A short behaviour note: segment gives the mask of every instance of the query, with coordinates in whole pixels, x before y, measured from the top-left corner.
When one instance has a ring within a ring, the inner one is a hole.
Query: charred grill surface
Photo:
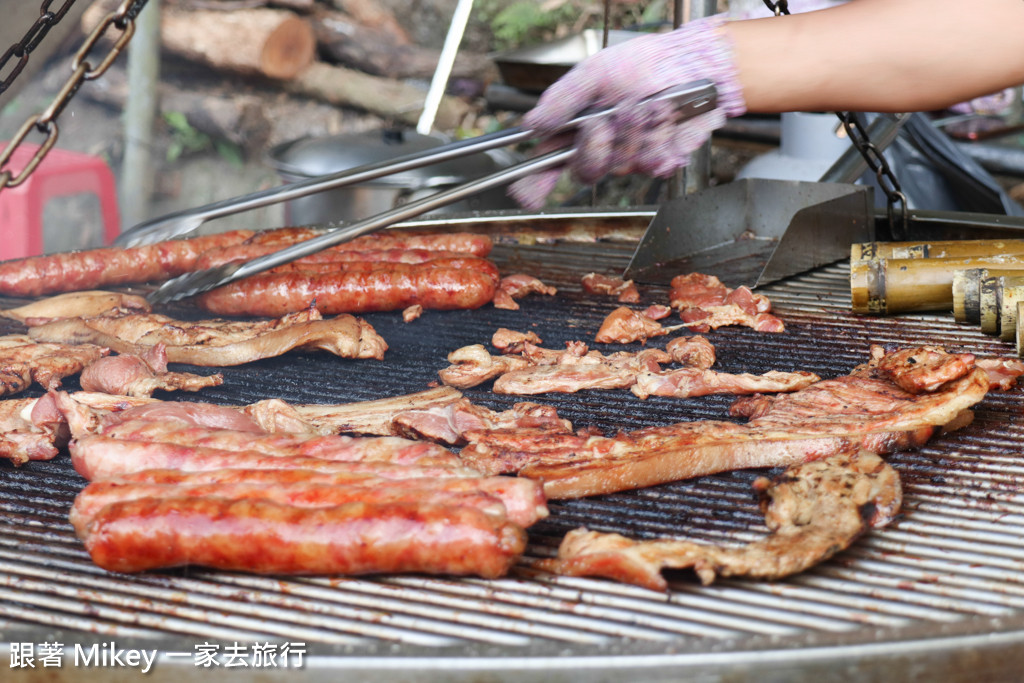
[[[0,638],[15,643],[55,629],[71,642],[83,637],[191,644],[206,639],[228,643],[270,638],[306,642],[308,650],[351,655],[415,654],[433,661],[466,654],[543,659],[558,653],[644,656],[670,652],[684,664],[714,649],[753,658],[760,652],[819,644],[865,644],[942,634],[964,638],[997,630],[1024,633],[1024,466],[1018,459],[1024,440],[1021,389],[989,395],[977,408],[975,422],[964,430],[935,438],[921,450],[888,457],[904,480],[904,517],[887,529],[873,531],[846,552],[804,574],[777,584],[725,580],[705,589],[690,572],[667,573],[673,593],[665,595],[600,580],[553,578],[531,568],[535,558],[552,556],[564,533],[581,525],[642,539],[668,535],[720,543],[745,543],[767,532],[750,483],[765,471],[742,471],[587,499],[551,502],[551,517],[532,527],[527,555],[508,579],[491,581],[412,577],[275,579],[194,569],[129,576],[107,573],[92,565],[67,520],[72,500],[86,482],[72,471],[67,454],[16,468],[0,463]],[[522,310],[430,311],[408,324],[396,313],[364,315],[390,346],[384,361],[340,359],[326,354],[290,355],[223,370],[224,385],[203,390],[199,400],[239,405],[271,397],[302,403],[338,403],[420,391],[435,381],[451,349],[488,341],[498,327],[535,332],[551,349],[573,339],[591,342],[604,317],[619,304],[614,299],[585,294],[579,280],[588,271],[619,275],[633,250],[633,243],[499,244],[493,256],[504,274],[523,271],[559,288],[557,297],[532,296],[520,301]],[[785,334],[761,334],[746,328],[722,328],[709,335],[717,350],[716,368],[728,372],[809,371],[830,379],[867,360],[869,344],[937,345],[982,356],[1013,356],[1013,347],[942,316],[875,318],[850,314],[848,268],[841,264],[765,288],[787,330]],[[623,390],[530,397],[553,406],[577,427],[593,425],[607,432],[702,419],[726,419],[730,396],[640,399]],[[463,391],[471,400],[496,410],[506,409],[522,397],[491,394],[489,383]],[[667,303],[668,287],[639,285],[643,303]],[[160,311],[176,317],[203,317],[186,303]],[[660,348],[671,336],[648,340]],[[629,349],[610,344],[601,351]]]

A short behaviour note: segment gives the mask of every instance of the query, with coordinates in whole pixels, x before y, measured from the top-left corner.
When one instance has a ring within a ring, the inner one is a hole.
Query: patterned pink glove
[[[582,61],[543,93],[536,107],[525,115],[523,123],[544,137],[588,107],[606,107],[625,104],[618,114],[585,124],[575,135],[576,154],[569,169],[580,182],[593,183],[607,174],[641,173],[661,178],[688,164],[689,158],[727,118],[742,115],[746,109],[732,52],[732,46],[722,28],[725,17],[715,16],[689,23],[672,32],[642,36],[608,48]],[[671,105],[639,105],[642,99],[671,86],[682,85],[701,79],[711,80],[718,90],[718,108],[682,123],[677,122]],[[559,178],[560,168],[515,181],[508,192],[525,208],[539,209]],[[564,145],[567,140],[553,138],[538,145],[538,154]]]

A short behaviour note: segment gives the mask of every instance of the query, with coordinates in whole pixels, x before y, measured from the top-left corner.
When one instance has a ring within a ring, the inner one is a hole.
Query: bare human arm
[[[687,164],[691,153],[728,119],[747,112],[830,111],[906,112],[936,109],[1024,83],[1024,53],[1020,37],[1024,29],[1024,0],[986,0],[969,4],[958,0],[855,0],[835,7],[796,15],[726,22],[719,16],[692,22],[672,32],[642,36],[606,49],[584,60],[544,92],[537,105],[523,120],[542,135],[551,134],[587,106],[619,106],[611,116],[583,125],[573,139],[577,154],[570,163],[571,172],[582,182],[591,183],[607,174],[642,173],[660,178]],[[712,80],[718,92],[716,108],[689,121],[680,121],[670,107],[644,103],[643,98],[669,87],[701,79]],[[539,208],[558,180],[558,168],[515,182],[509,191],[524,207]]]
[[[1024,0],[987,0],[970,4],[955,0],[855,0],[840,6],[806,14],[731,22],[724,29],[732,40],[738,73],[748,111],[761,112],[850,110],[859,111],[919,111],[939,108],[1024,83]]]

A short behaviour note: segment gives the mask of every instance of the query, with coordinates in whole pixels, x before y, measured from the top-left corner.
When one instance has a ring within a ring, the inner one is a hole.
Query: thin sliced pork
[[[829,558],[848,547],[871,527],[885,526],[898,512],[903,498],[898,474],[876,454],[862,451],[854,454],[839,454],[789,468],[777,479],[758,478],[753,485],[762,497],[762,506],[770,535],[742,547],[725,547],[673,539],[634,541],[618,534],[606,534],[580,529],[569,532],[562,542],[556,559],[541,562],[539,567],[558,574],[574,576],[601,576],[661,591],[667,590],[667,582],[661,574],[662,569],[693,568],[704,585],[711,584],[717,576],[738,576],[766,580],[777,580],[803,571]]]
[[[855,374],[819,382],[797,392],[744,402],[759,409],[747,424],[703,420],[621,433],[611,437],[554,434],[536,430],[502,430],[467,433],[470,443],[459,453],[465,463],[487,473],[512,472],[543,481],[548,498],[574,498],[640,487],[736,469],[795,465],[842,452],[863,449],[880,454],[921,446],[938,429],[957,420],[988,393],[990,379],[984,370],[974,369],[930,393],[910,394],[887,379]]]

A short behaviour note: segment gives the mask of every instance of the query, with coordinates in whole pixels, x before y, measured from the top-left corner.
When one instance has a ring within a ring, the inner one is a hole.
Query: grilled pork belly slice
[[[168,371],[164,344],[158,344],[147,351],[143,356],[127,355],[109,356],[96,360],[83,370],[79,379],[83,391],[142,397],[149,397],[157,390],[171,391],[180,390],[193,392],[223,383],[223,374],[205,376],[189,373]]]
[[[253,321],[208,320],[189,322],[176,320],[163,315],[130,313],[89,318],[63,318],[29,329],[29,336],[34,341],[73,344],[99,344],[123,354],[143,355],[148,349],[159,344],[166,345],[167,361],[203,366],[231,366],[280,355],[293,350],[309,351],[322,350],[345,358],[382,359],[388,345],[366,321],[350,315],[339,315],[325,320],[314,307],[273,320]]]
[[[539,294],[553,296],[557,293],[557,288],[546,285],[540,280],[533,276],[525,274],[513,274],[501,278],[499,285],[499,289],[507,294],[514,299],[522,298],[530,294]]]
[[[595,341],[599,343],[610,343],[629,344],[637,341],[644,342],[651,337],[666,335],[674,328],[666,328],[659,322],[649,317],[643,312],[634,310],[623,306],[615,309],[604,319],[595,337]]]
[[[670,340],[666,345],[665,350],[671,357],[673,361],[683,366],[702,369],[710,369],[716,361],[716,352],[714,347],[705,337],[699,336],[679,337]]]
[[[110,353],[110,349],[93,344],[70,344],[35,340],[25,335],[15,334],[0,337],[0,395],[10,395],[25,390],[34,382],[49,390],[59,387],[63,378],[81,372],[83,368]]]
[[[584,291],[590,294],[597,294],[615,297],[619,303],[640,303],[640,297],[639,292],[633,280],[626,280],[622,278],[592,272],[583,276],[581,281]]]
[[[983,369],[988,373],[993,389],[1006,391],[1014,387],[1017,383],[1017,379],[1024,374],[1024,361],[1016,359],[975,358],[975,366]]]
[[[297,425],[306,424],[314,431],[323,434],[346,433],[386,436],[401,436],[403,430],[395,424],[395,416],[411,411],[442,409],[460,400],[463,395],[456,388],[444,386],[404,395],[368,401],[360,401],[344,404],[300,404],[290,405],[276,399],[256,403],[244,409],[262,424],[271,425],[280,422],[285,414],[293,415]],[[297,427],[289,428],[273,428],[266,426],[266,431],[305,431]]]
[[[527,367],[532,364],[527,359],[510,355],[492,356],[482,344],[474,344],[457,349],[449,354],[447,359],[451,365],[439,371],[440,378],[446,385],[461,389],[473,387],[515,369]]]
[[[773,482],[761,476],[753,484],[760,494],[769,534],[765,538],[740,547],[726,547],[673,539],[634,541],[618,534],[606,534],[580,529],[569,532],[560,546],[557,559],[542,561],[539,567],[557,574],[573,576],[601,576],[659,591],[668,589],[661,570],[693,568],[704,585],[710,585],[717,576],[743,576],[756,579],[775,580],[799,573],[843,551],[871,527],[883,526],[896,517],[903,499],[898,473],[874,453],[863,451],[853,453],[841,453],[789,468]]]
[[[198,448],[208,448],[221,451],[237,451],[250,450],[279,457],[300,456],[342,461],[375,461],[408,464],[424,463],[457,466],[462,464],[458,457],[440,445],[398,437],[357,437],[342,435],[315,435],[280,433],[259,433],[151,420],[129,420],[103,426],[98,434],[108,438],[134,442],[163,443]]]
[[[548,498],[568,498],[595,495],[736,469],[795,465],[842,452],[864,449],[880,454],[921,446],[938,429],[954,421],[986,395],[990,384],[986,371],[972,368],[967,373],[930,393],[910,394],[886,379],[856,374],[819,382],[797,392],[741,402],[753,417],[747,424],[713,421],[683,423],[620,433],[612,437],[556,434],[534,430],[503,430],[471,432],[466,435],[470,442],[459,454],[465,463],[487,473],[514,473],[543,481]]]
[[[464,398],[448,404],[429,408],[410,410],[396,414],[391,424],[399,434],[411,438],[424,438],[451,445],[462,445],[468,442],[464,434],[471,431],[510,428],[529,428],[546,429],[564,433],[572,433],[572,426],[569,421],[558,417],[555,407],[528,402],[515,403],[511,409],[499,412],[474,404]]]
[[[32,398],[28,399],[9,399],[0,401],[0,458],[8,459],[17,466],[32,460],[49,460],[58,455],[60,446],[67,440],[67,433],[62,417],[53,407],[52,403],[41,399]]]
[[[388,478],[431,477],[477,477],[481,473],[471,468],[451,464],[451,458],[424,447],[432,445],[401,443],[395,444],[396,457],[402,459],[402,464],[387,461],[390,454],[382,449],[379,443],[363,452],[355,450],[340,454],[340,459],[294,455],[288,456],[272,455],[251,449],[230,451],[216,448],[186,446],[170,443],[124,440],[98,435],[90,435],[70,441],[69,448],[72,464],[76,471],[91,482],[116,478],[128,473],[151,469],[176,469],[189,472],[223,469],[310,469],[325,472],[367,472]],[[417,453],[423,455],[419,460],[413,456]],[[435,457],[442,462],[434,464]],[[398,437],[379,437],[393,439]]]
[[[680,316],[688,327],[695,332],[704,332],[724,326],[735,325],[744,325],[762,332],[784,332],[784,323],[771,313],[771,303],[765,296],[753,293],[750,289],[744,286],[732,289],[723,284],[717,277],[698,273],[675,276],[671,282],[670,304],[673,309],[680,311]]]
[[[506,329],[508,328],[499,328],[492,336],[491,342],[493,346],[504,354],[521,354],[525,349],[526,342],[537,346],[543,342],[535,332],[522,332]]]
[[[120,311],[150,312],[151,308],[147,300],[141,296],[98,290],[89,290],[62,294],[33,302],[19,307],[0,311],[0,316],[24,322],[34,321],[28,324],[36,324],[57,318],[72,317],[92,317]]]
[[[761,375],[746,373],[732,374],[697,368],[682,368],[668,371],[639,373],[630,389],[638,397],[644,399],[650,396],[693,397],[715,394],[749,394],[763,392],[790,392],[802,389],[821,379],[817,375],[804,371],[787,372],[771,371]]]

